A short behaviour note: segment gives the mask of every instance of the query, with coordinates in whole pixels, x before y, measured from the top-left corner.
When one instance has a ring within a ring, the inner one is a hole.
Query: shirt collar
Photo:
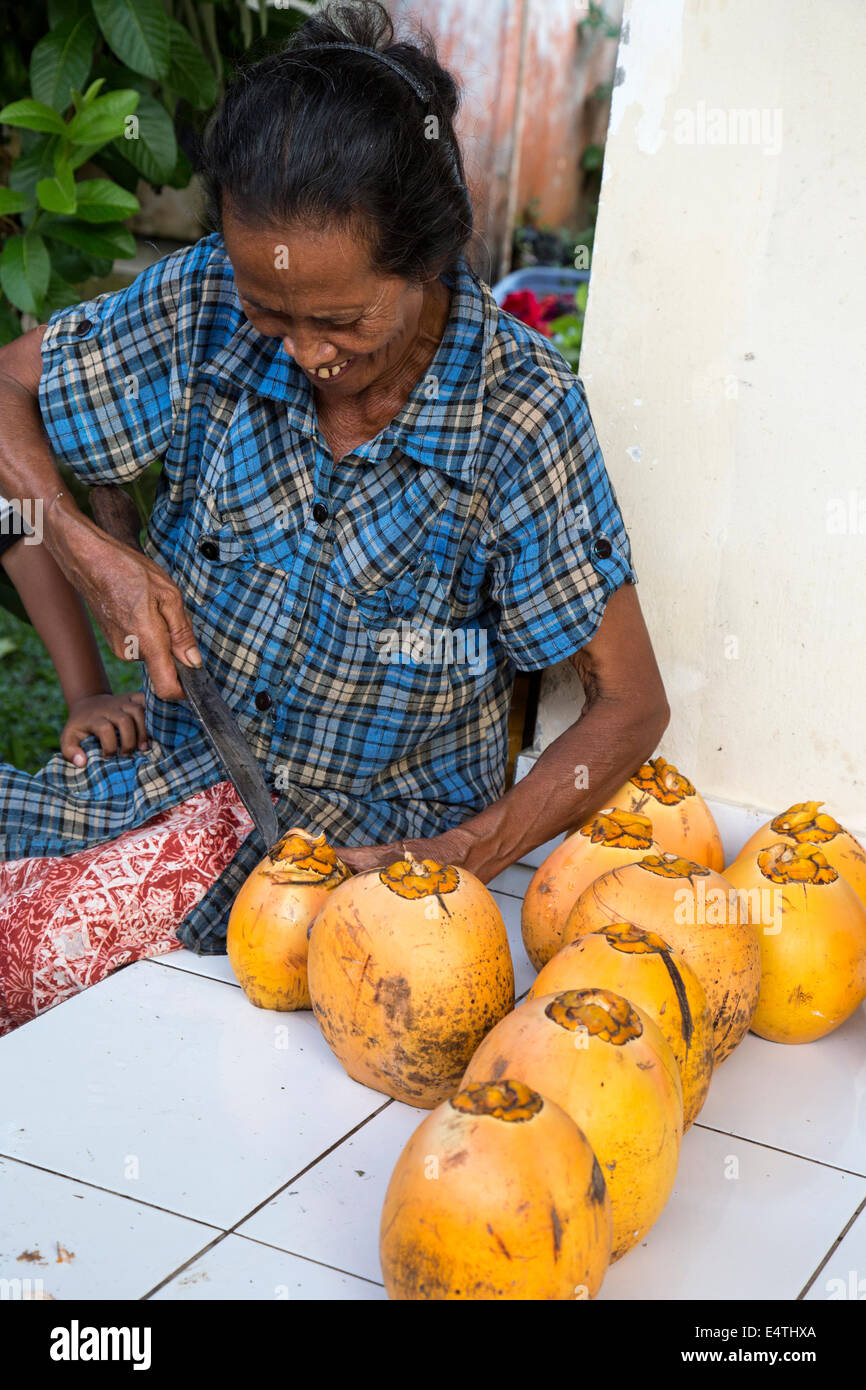
[[[498,308],[490,291],[461,256],[452,275],[444,277],[452,292],[449,320],[428,371],[416,385],[403,408],[379,436],[380,445],[367,456],[377,456],[395,445],[404,453],[425,466],[437,468],[462,479],[473,478],[480,444],[490,348],[498,325]],[[312,386],[296,364],[282,349],[279,340],[260,335],[243,313],[222,239],[213,238],[226,264],[221,268],[229,292],[227,334],[224,344],[202,364],[201,372],[220,380],[228,378],[245,390],[274,401],[286,409],[290,428],[316,438],[318,431]]]

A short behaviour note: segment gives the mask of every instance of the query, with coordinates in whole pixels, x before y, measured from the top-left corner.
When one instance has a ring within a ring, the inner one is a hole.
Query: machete
[[[280,835],[276,813],[260,767],[232,713],[205,667],[191,667],[175,661],[181,686],[209,741],[268,849],[276,843]],[[96,524],[114,539],[135,549],[141,550],[139,537],[142,524],[135,501],[121,488],[112,484],[91,488],[90,503]]]

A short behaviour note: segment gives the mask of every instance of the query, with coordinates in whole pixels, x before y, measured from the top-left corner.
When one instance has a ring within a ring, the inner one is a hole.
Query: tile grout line
[[[173,1270],[146,1293],[140,1296],[140,1301],[148,1300],[203,1254],[207,1253],[230,1235],[237,1233],[238,1227],[250,1219],[294,1183],[380,1114],[394,1102],[389,1097],[384,1103],[277,1188],[262,1201],[243,1215],[232,1225],[224,1230],[208,1245]],[[366,1276],[353,1276],[361,1278]]]
[[[122,1192],[70,1174],[56,1170],[20,1157],[0,1152],[0,1159],[27,1167],[54,1176],[71,1183],[85,1186],[91,1189],[120,1199],[132,1202],[137,1205],[220,1231],[225,1229],[215,1223],[186,1214],[134,1195]]]
[[[841,1167],[825,1161],[755,1139],[749,1138],[734,1131],[726,1131],[695,1120],[693,1127],[722,1135],[726,1137],[734,1138],[752,1145],[799,1159],[834,1172],[852,1176],[866,1182],[866,1173]]]
[[[364,1281],[376,1287],[384,1288],[383,1282],[328,1263],[286,1248],[258,1238],[234,1232],[238,1238],[294,1257],[347,1276]]]
[[[797,1296],[797,1301],[803,1300],[819,1275],[838,1248],[858,1218],[866,1207],[866,1195],[862,1200],[841,1232],[827,1251],[824,1257],[820,1262]]]

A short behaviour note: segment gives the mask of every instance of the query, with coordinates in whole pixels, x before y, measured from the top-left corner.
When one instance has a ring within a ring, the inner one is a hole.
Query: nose
[[[338,360],[337,349],[330,344],[317,339],[312,335],[304,335],[297,333],[293,336],[287,335],[282,338],[282,346],[285,352],[296,360],[301,367],[312,371],[319,367],[327,366]]]

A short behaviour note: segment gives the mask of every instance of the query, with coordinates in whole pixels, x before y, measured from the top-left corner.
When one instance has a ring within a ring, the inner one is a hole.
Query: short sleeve
[[[210,249],[207,239],[165,257],[139,275],[129,287],[59,311],[50,318],[42,343],[42,373],[38,395],[41,415],[53,453],[83,482],[92,485],[131,482],[164,453],[172,434],[189,369],[189,349],[197,303],[195,284]]]
[[[581,382],[576,377],[560,406],[548,416],[541,430],[525,446],[519,474],[511,479],[496,518],[489,563],[491,595],[499,608],[498,635],[518,670],[543,670],[585,646],[599,625],[610,595],[625,583],[636,583],[627,531],[604,463]]]

